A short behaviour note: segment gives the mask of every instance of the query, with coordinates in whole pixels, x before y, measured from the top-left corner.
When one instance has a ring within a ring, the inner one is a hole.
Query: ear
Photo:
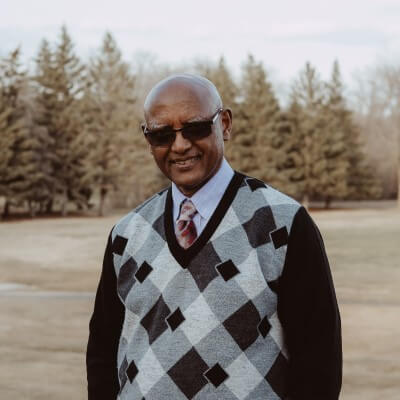
[[[223,129],[223,138],[224,142],[229,140],[231,136],[232,126],[232,113],[231,109],[227,108],[222,111],[221,116],[222,125]]]

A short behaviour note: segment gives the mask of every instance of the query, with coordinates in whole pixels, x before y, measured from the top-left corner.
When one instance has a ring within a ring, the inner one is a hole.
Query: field
[[[120,216],[115,215],[105,218],[92,218],[88,217],[9,222],[0,225],[0,399],[80,400],[86,398],[85,351],[88,333],[88,323],[93,306],[93,294],[98,282],[103,252],[108,232]],[[330,261],[342,317],[344,361],[344,379],[341,400],[394,400],[399,398],[400,380],[400,212],[393,209],[346,210],[320,211],[311,214],[322,232]]]

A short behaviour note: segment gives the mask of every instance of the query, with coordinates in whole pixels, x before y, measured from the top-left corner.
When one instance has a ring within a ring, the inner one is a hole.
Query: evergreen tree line
[[[75,53],[73,44],[66,28],[62,27],[58,40],[53,45],[43,39],[36,57],[34,71],[28,73],[21,63],[20,48],[0,60],[0,196],[4,199],[3,216],[9,215],[11,207],[26,207],[32,216],[56,211],[65,216],[70,209],[86,210],[96,205],[101,216],[110,195],[122,206],[133,206],[167,183],[155,167],[140,129],[141,118],[137,80],[110,33],[106,33],[98,53],[84,64]],[[308,62],[292,87],[289,107],[281,108],[263,65],[250,55],[244,65],[240,83],[235,82],[222,57],[217,65],[198,65],[192,68],[212,80],[220,91],[225,106],[232,108],[234,116],[234,128],[232,140],[226,144],[227,157],[234,168],[263,180],[302,201],[307,205],[310,199],[323,199],[328,207],[333,199],[376,198],[381,190],[364,158],[359,130],[346,103],[338,63],[334,64],[330,82],[321,81],[315,69]]]

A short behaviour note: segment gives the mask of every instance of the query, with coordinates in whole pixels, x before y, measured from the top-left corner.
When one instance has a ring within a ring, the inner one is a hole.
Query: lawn
[[[0,223],[0,354],[0,399],[86,400],[85,350],[88,332],[88,323],[93,306],[93,293],[97,285],[104,248],[108,233],[120,216],[115,215],[105,218],[85,218],[46,219]],[[400,212],[393,209],[348,209],[311,213],[323,235],[333,274],[342,318],[344,359],[344,381],[341,399],[348,400],[398,400],[400,384]]]

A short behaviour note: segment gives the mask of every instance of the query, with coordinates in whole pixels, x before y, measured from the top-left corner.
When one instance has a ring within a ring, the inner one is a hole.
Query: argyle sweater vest
[[[233,399],[283,399],[287,390],[286,379],[289,358],[280,321],[277,314],[277,288],[284,264],[288,239],[293,219],[300,206],[297,202],[260,181],[235,173],[223,197],[204,230],[192,246],[185,250],[178,245],[174,232],[171,189],[160,192],[121,220],[112,231],[113,262],[117,279],[117,293],[126,310],[119,340],[117,363],[120,388],[118,399],[123,400]]]

